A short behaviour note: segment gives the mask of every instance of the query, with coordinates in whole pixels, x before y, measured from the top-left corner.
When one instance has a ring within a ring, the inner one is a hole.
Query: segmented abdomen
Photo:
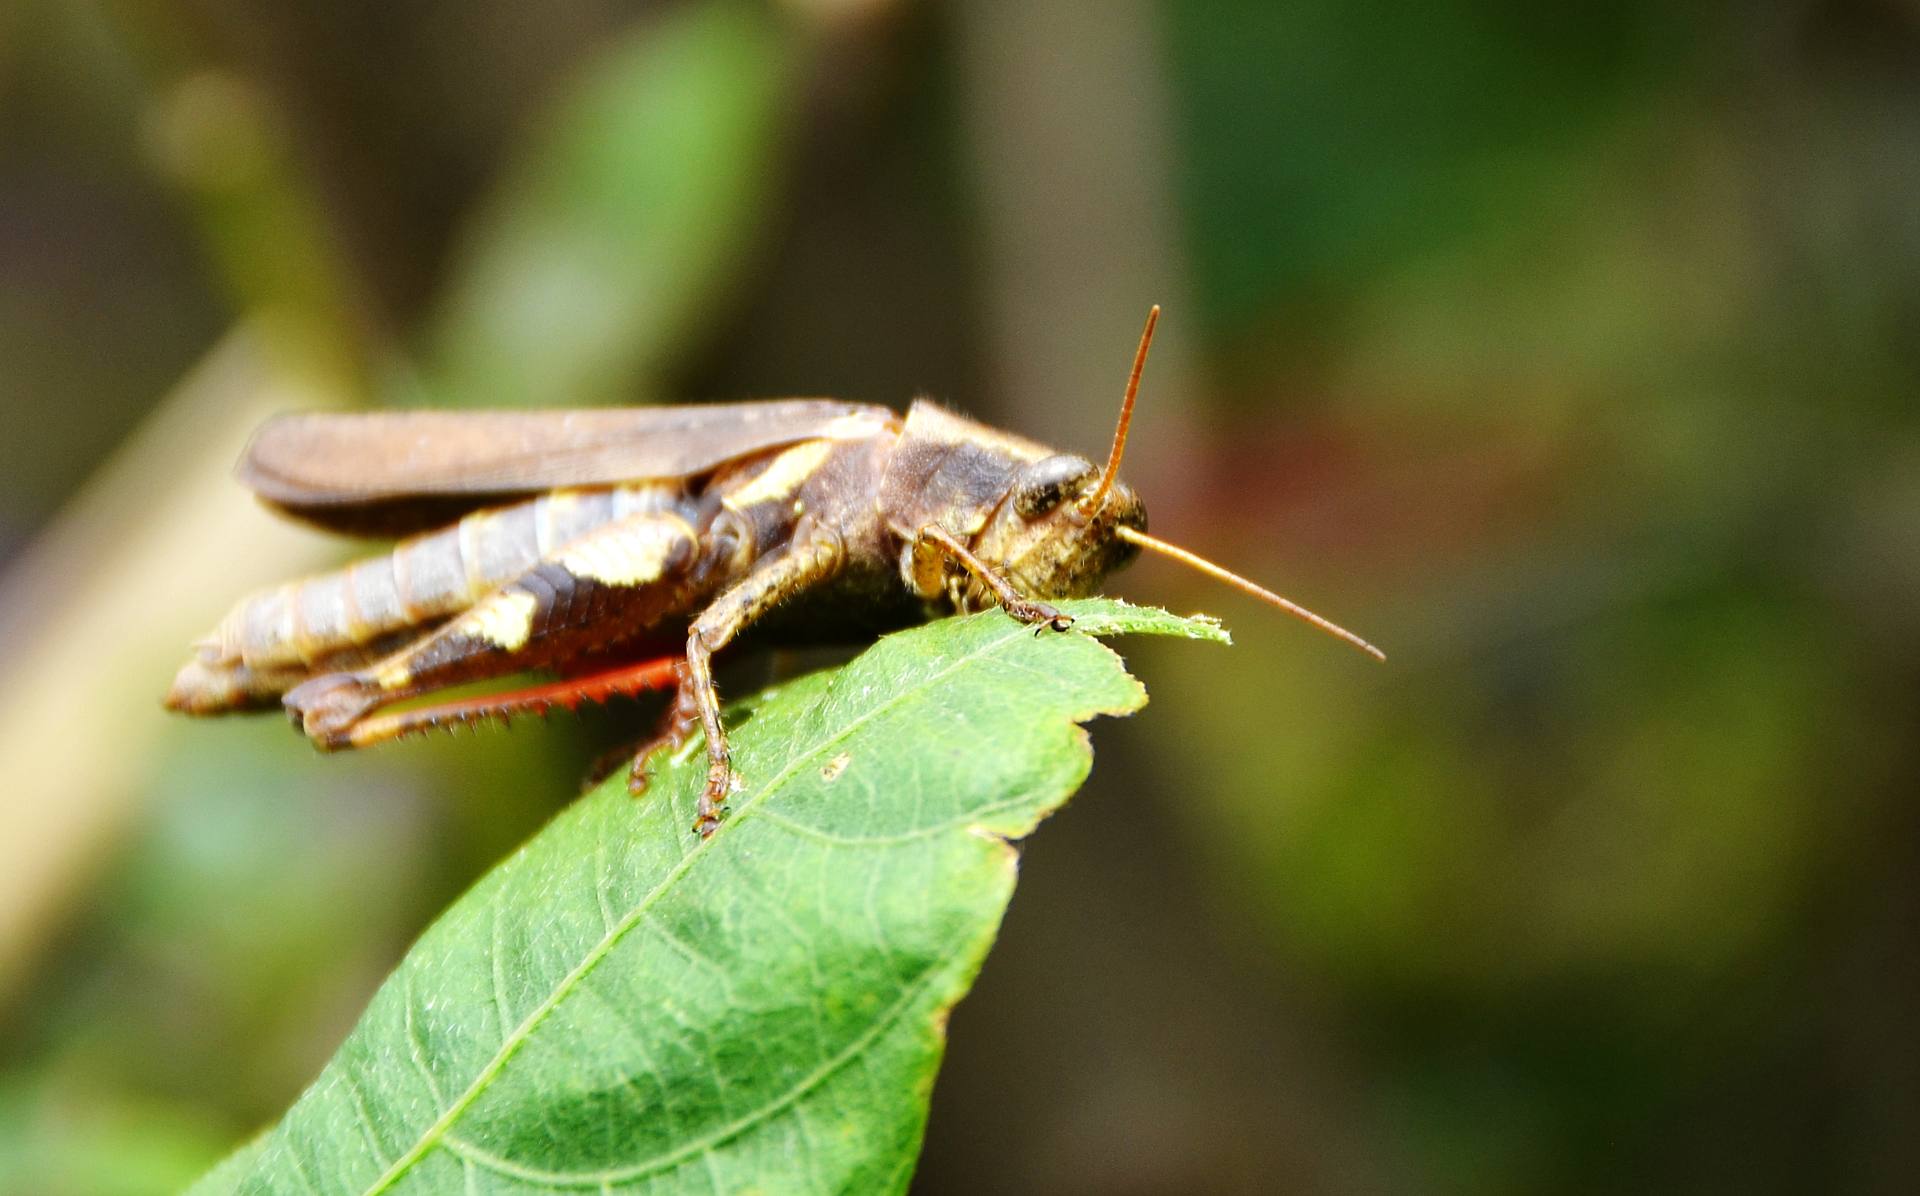
[[[602,525],[634,514],[677,508],[685,498],[682,488],[672,484],[640,483],[612,488],[556,491],[516,504],[475,512],[449,527],[403,540],[389,553],[339,570],[260,591],[241,600],[202,646],[202,659],[212,664],[239,662],[254,670],[304,664],[388,634],[453,615],[526,572],[549,553]]]

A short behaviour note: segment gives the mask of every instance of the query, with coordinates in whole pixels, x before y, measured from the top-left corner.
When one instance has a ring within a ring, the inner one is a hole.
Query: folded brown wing
[[[815,398],[705,405],[539,411],[417,411],[352,414],[300,414],[277,417],[258,429],[237,470],[242,481],[266,502],[298,518],[332,530],[355,534],[400,535],[447,523],[469,510],[560,487],[601,485],[648,479],[693,478],[752,454],[813,438],[856,439],[899,427],[899,417],[884,407]]]

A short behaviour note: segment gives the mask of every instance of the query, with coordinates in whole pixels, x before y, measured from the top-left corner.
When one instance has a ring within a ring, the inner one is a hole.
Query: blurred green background
[[[0,980],[0,1193],[164,1192],[280,1112],[329,1054],[385,971],[436,911],[574,794],[585,758],[649,711],[321,759],[273,719],[186,724],[157,709],[174,664],[238,592],[347,551],[259,513],[226,472],[250,425],[277,408],[389,404],[589,404],[821,394],[900,405],[921,392],[1065,449],[1102,451],[1145,308],[1166,304],[1128,470],[1162,533],[1270,582],[1385,646],[1384,668],[1193,575],[1146,561],[1115,583],[1128,597],[1225,617],[1237,648],[1140,643],[1129,654],[1156,701],[1139,719],[1097,727],[1094,781],[1032,844],[1003,939],[956,1017],[917,1188],[928,1193],[1907,1191],[1920,1166],[1920,404],[1920,8],[1910,0],[1756,0],[1746,3],[1303,0],[321,2],[11,0],[0,8]]]

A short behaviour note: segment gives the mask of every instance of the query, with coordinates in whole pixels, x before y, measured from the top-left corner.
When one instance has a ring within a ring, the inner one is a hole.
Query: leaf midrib
[[[720,832],[694,846],[635,906],[586,953],[581,962],[556,985],[554,991],[520,1022],[468,1087],[442,1115],[422,1133],[419,1139],[365,1190],[364,1196],[375,1196],[386,1191],[440,1143],[455,1122],[472,1106],[536,1028],[642,919],[656,901],[712,848],[729,826],[723,822]],[[1015,623],[1012,631],[1002,633],[909,688],[901,690],[856,717],[814,747],[794,755],[783,769],[743,803],[733,822],[745,816],[783,786],[804,764],[881,714],[918,695],[953,672],[993,652],[1018,638],[1024,627]]]
[[[904,989],[901,996],[852,1041],[778,1097],[701,1138],[657,1156],[621,1167],[589,1172],[552,1171],[520,1164],[493,1154],[450,1134],[442,1137],[452,1152],[496,1173],[527,1181],[573,1186],[628,1182],[656,1174],[739,1136],[795,1103],[835,1074],[902,1017],[945,971],[950,969],[958,956],[936,960]]]

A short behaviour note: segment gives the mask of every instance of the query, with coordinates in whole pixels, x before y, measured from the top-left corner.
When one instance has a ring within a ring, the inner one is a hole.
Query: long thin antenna
[[[1081,505],[1081,510],[1090,517],[1099,513],[1112,486],[1116,480],[1126,445],[1135,401],[1150,345],[1161,309],[1159,305],[1154,305],[1149,312],[1132,367],[1108,461],[1097,487]]]
[[[1118,526],[1114,532],[1122,539],[1174,559],[1281,609],[1347,642],[1383,662],[1387,658],[1382,651],[1362,638],[1317,614],[1185,549],[1126,526]]]

